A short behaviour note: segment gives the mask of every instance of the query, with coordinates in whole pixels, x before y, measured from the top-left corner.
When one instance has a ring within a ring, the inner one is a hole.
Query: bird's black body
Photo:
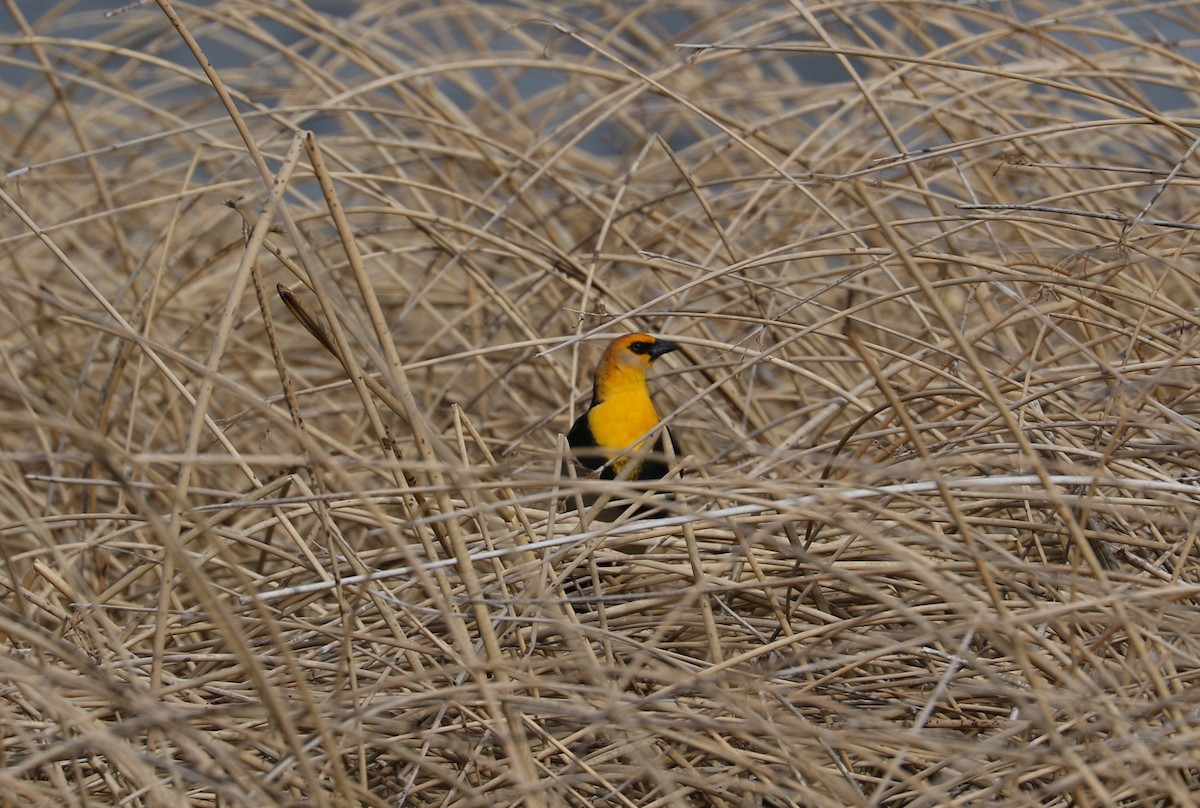
[[[568,443],[579,451],[576,456],[579,463],[591,471],[601,469],[600,475],[601,479],[615,479],[617,475],[612,464],[605,465],[609,459],[597,445],[593,436],[586,412],[575,421],[568,434]],[[660,434],[653,445],[648,451],[648,456],[642,459],[638,471],[632,479],[641,480],[660,479],[670,470],[663,460],[665,449],[663,438]],[[677,451],[678,444],[669,429],[663,430],[671,435],[672,448]],[[597,450],[593,452],[585,451],[590,447]]]

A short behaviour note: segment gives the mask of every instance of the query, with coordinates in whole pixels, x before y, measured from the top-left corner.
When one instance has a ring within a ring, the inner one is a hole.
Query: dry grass
[[[66,0],[27,22],[6,2],[0,255],[4,265],[0,533],[0,795],[2,805],[695,806],[1195,805],[1200,781],[1200,562],[1197,547],[1200,286],[1195,265],[1200,12],[1190,3],[805,3],[359,3],[353,13],[327,17],[333,3],[156,0],[108,17]],[[638,493],[565,470],[561,437],[589,390],[588,371],[605,339],[634,329],[666,333],[685,347],[659,370],[655,395],[681,443],[675,501],[660,519],[602,519],[583,496]]]

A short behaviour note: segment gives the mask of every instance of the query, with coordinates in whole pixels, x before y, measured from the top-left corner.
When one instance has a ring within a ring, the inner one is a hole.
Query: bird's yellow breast
[[[613,394],[589,411],[588,423],[596,446],[616,452],[628,447],[652,429],[659,421],[659,417],[643,384],[640,389],[635,386],[628,390]],[[639,443],[634,449],[641,448]]]

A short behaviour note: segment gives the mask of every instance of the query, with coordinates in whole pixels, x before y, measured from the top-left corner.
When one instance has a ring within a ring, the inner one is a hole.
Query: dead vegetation
[[[146,2],[109,16],[68,0],[26,19],[7,2],[0,239],[7,298],[0,355],[0,638],[0,802],[6,805],[619,806],[1191,806],[1200,780],[1197,498],[1200,291],[1195,266],[1200,11],[1188,4],[928,3],[484,3]],[[668,334],[685,349],[660,363],[655,395],[680,441],[673,500],[655,519],[601,519],[584,497],[640,493],[566,470],[560,436],[588,394],[588,372],[606,338],[634,329]]]

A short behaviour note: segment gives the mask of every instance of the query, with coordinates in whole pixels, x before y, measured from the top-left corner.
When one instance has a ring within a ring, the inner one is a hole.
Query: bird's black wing
[[[642,463],[634,479],[643,480],[661,479],[668,471],[670,466],[666,463],[664,442],[661,433],[651,450],[652,456],[646,458]],[[681,454],[679,444],[674,433],[667,427],[666,431],[670,436],[673,449],[676,456]]]
[[[580,415],[573,424],[567,436],[569,445],[577,452],[575,458],[581,465],[590,470],[597,470],[608,460],[598,448],[589,423],[589,410]]]

